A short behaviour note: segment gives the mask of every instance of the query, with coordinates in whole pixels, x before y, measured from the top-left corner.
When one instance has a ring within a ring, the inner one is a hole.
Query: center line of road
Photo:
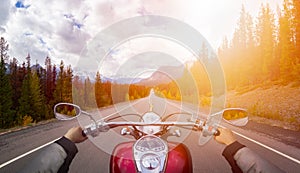
[[[59,139],[61,138],[58,138],[45,144],[36,148],[21,155],[6,162],[0,165],[0,169],[1,168],[13,162],[26,156],[27,155],[32,153],[44,147],[45,147]]]
[[[131,103],[130,105],[123,108],[119,110],[118,109],[116,113],[113,113],[102,118],[101,119],[103,120],[108,118],[114,115],[115,115],[120,112],[126,109],[130,108],[135,105],[142,101],[142,99],[141,99],[137,101],[134,102],[136,103]]]

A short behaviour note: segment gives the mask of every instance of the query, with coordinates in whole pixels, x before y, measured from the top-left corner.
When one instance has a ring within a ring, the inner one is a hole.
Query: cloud
[[[89,38],[89,34],[83,29],[84,18],[84,14],[81,14],[80,8],[84,7],[83,1],[71,1],[18,1],[14,6],[11,14],[5,26],[6,30],[4,35],[10,45],[10,55],[19,59],[19,61],[24,61],[24,57],[30,52],[33,61],[38,60],[39,63],[43,64],[45,57],[49,56],[53,58],[55,62],[59,63],[60,59],[63,59],[70,63],[77,57]],[[69,13],[71,17],[66,17]]]
[[[93,38],[98,33],[103,29],[114,23],[130,17],[151,14],[173,17],[188,23],[200,31],[216,47],[216,40],[220,39],[227,33],[232,31],[236,22],[235,18],[239,13],[239,5],[233,5],[241,3],[242,0],[231,4],[232,9],[223,8],[230,1],[222,2],[215,0],[213,2],[207,1],[190,0],[188,1],[174,0],[170,1],[166,0],[120,0],[116,1],[110,0],[41,0],[20,0],[16,1],[8,0],[0,0],[0,32],[10,44],[10,56],[18,58],[20,62],[24,61],[28,53],[30,53],[33,61],[37,60],[42,65],[46,56],[50,56],[53,62],[59,64],[61,59],[65,60],[65,64],[71,64],[75,66],[80,56],[81,52]],[[112,56],[111,59],[107,59],[107,63],[111,70],[117,65],[123,63]],[[155,52],[155,47],[150,47],[147,51],[151,49]],[[233,19],[232,15],[235,15]]]
[[[30,53],[33,61],[38,60],[39,63],[43,64],[45,57],[50,56],[54,62],[59,63],[61,59],[75,66],[82,50],[86,45],[89,40],[104,28],[116,22],[129,17],[140,15],[151,14],[172,15],[179,14],[177,9],[179,1],[173,2],[155,0],[150,3],[148,1],[132,0],[121,0],[117,1],[105,0],[100,1],[96,0],[85,1],[79,0],[63,0],[65,1],[55,0],[50,1],[42,0],[38,1],[34,0],[21,0],[15,1],[1,0],[0,30],[8,41],[10,45],[10,50],[9,54],[13,57],[16,57],[20,61],[24,61],[28,53]],[[162,9],[166,7],[172,7],[167,11]],[[177,8],[172,8],[177,5]]]
[[[0,12],[1,10],[0,17],[0,34],[5,32],[6,31],[5,26],[8,20],[10,11],[10,0],[1,0],[0,3]]]
[[[25,5],[23,1],[20,0],[16,2],[15,7],[18,8],[26,8],[26,9],[30,7],[30,5]]]
[[[131,76],[132,77],[140,73],[145,72],[150,70],[151,73],[157,69],[162,66],[177,66],[181,65],[188,60],[196,59],[195,58],[192,53],[176,43],[162,38],[142,37],[143,38],[138,38],[125,42],[121,45],[110,51],[111,52],[104,60],[98,70],[103,74],[104,72],[106,76],[113,76],[121,77],[119,76],[127,77]]]

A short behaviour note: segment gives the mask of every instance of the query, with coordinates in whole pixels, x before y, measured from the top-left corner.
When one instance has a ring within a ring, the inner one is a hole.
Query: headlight
[[[160,160],[159,156],[158,156],[154,154],[145,154],[144,156],[143,154],[141,161],[142,167],[147,169],[148,170],[154,170],[158,168],[159,168],[160,164]]]

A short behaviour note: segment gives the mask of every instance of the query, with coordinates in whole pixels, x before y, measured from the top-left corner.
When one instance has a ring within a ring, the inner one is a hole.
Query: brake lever
[[[85,132],[84,131],[83,129],[82,132],[82,136],[85,137],[87,136]]]

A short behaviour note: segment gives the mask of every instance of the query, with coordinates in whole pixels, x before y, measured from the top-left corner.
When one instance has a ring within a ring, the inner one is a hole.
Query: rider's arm
[[[254,152],[248,148],[236,141],[236,140],[232,132],[228,129],[223,129],[219,128],[220,132],[220,136],[215,137],[215,139],[219,142],[227,145],[222,154],[224,156],[231,166],[233,172],[273,172],[271,173],[284,172],[271,163],[264,159]]]
[[[241,144],[236,141],[232,143],[225,148],[222,154],[226,159],[230,165],[233,172],[242,172],[240,165],[238,165],[234,157],[237,151],[244,147],[245,147],[245,146]]]
[[[87,138],[81,135],[83,130],[79,127],[74,127],[76,128],[71,128],[63,137],[51,144],[41,151],[39,155],[32,160],[28,165],[26,165],[25,169],[24,169],[19,172],[68,172],[70,164],[78,151],[76,146],[75,143],[78,143],[83,141]]]

